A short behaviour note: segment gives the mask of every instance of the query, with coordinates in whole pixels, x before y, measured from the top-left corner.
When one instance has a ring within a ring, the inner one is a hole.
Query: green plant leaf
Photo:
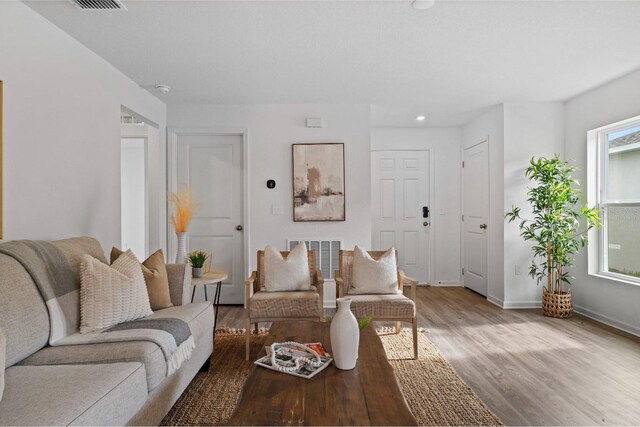
[[[202,268],[204,265],[208,257],[209,256],[207,252],[201,251],[194,251],[189,254],[188,258],[189,262],[193,268]]]
[[[372,320],[372,318],[371,317],[367,317],[359,320],[358,321],[359,330],[361,330],[370,324],[371,324]]]

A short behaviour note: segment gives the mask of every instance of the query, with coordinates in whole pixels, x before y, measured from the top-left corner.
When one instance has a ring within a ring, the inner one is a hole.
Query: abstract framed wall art
[[[301,143],[292,145],[293,169],[293,217],[295,222],[322,221],[344,221],[346,216],[345,201],[345,180],[344,143]]]

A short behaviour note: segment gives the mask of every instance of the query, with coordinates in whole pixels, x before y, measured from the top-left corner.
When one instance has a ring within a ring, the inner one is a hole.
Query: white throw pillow
[[[124,322],[148,316],[152,314],[146,286],[140,263],[130,249],[124,253],[110,266],[105,264],[89,255],[83,255],[81,266],[81,287],[80,291],[81,309],[81,318],[80,333],[86,333],[103,329]]]
[[[397,273],[396,253],[394,247],[388,250],[378,260],[374,260],[367,252],[356,246],[354,250],[351,285],[349,291],[350,294],[394,294],[399,293]]]
[[[286,260],[282,256],[280,252],[273,247],[269,245],[265,248],[264,259],[264,290],[273,292],[276,291],[305,291],[311,289],[310,274],[307,249],[305,244],[301,242],[292,250]]]

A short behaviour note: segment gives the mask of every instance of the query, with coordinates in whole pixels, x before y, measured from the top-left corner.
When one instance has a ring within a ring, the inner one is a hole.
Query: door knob
[[[480,224],[480,229],[487,229],[487,224]]]
[[[238,231],[243,231],[243,227],[242,225],[238,225],[234,228]]]

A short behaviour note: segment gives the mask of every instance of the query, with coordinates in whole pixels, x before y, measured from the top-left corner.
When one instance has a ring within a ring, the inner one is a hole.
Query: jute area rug
[[[377,329],[408,405],[420,426],[502,425],[501,421],[487,408],[473,391],[462,380],[432,342],[422,333],[418,333],[419,349],[419,360],[412,360],[412,335],[409,328],[396,335],[391,329]],[[161,425],[225,425],[235,407],[244,382],[252,368],[252,361],[245,361],[244,330],[219,330],[216,334],[214,354],[209,372],[198,374],[163,421]],[[256,354],[264,344],[267,330],[261,330],[260,334],[252,338],[252,354]]]

